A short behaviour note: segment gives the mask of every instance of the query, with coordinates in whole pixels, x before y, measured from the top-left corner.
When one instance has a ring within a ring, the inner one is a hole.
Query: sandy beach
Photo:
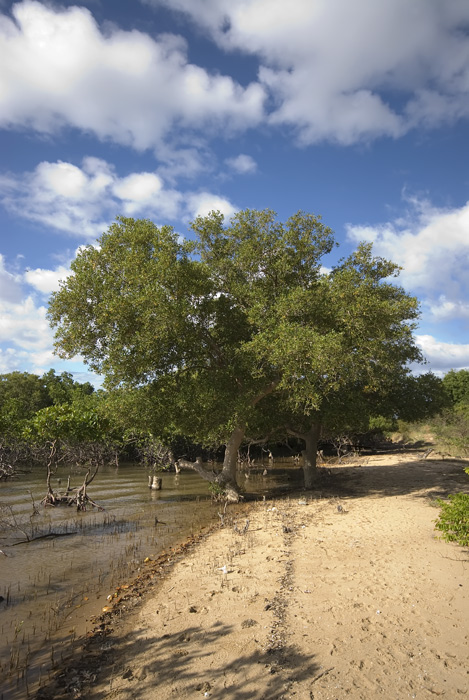
[[[72,698],[165,700],[175,698],[223,698],[233,700],[324,700],[390,698],[469,698],[469,550],[438,540],[434,527],[436,498],[458,491],[469,491],[469,479],[462,470],[468,463],[414,452],[371,456],[352,464],[334,466],[325,474],[324,485],[312,493],[296,492],[284,498],[227,509],[218,528],[198,536],[156,561],[144,562],[138,582],[128,583],[115,591],[94,632],[39,693],[36,698]]]

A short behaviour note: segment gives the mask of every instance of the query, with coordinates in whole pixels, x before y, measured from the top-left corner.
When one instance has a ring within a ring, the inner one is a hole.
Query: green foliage
[[[375,416],[370,416],[368,428],[370,432],[380,433],[384,434],[394,432],[397,428],[398,424],[396,419],[379,415]]]
[[[445,375],[443,379],[443,385],[453,405],[464,405],[469,406],[469,370],[463,369],[458,371],[452,370]]]
[[[16,372],[0,375],[0,434],[11,438],[20,436],[27,422],[35,416],[37,412],[54,405],[61,405],[92,394],[94,390],[90,383],[81,384],[75,381],[70,373],[64,372],[57,376],[52,368],[41,377],[24,372]]]
[[[469,494],[460,493],[449,496],[449,501],[438,500],[441,507],[441,513],[435,525],[436,529],[443,533],[441,536],[444,540],[451,542],[455,542],[462,546],[469,547]]]
[[[390,397],[396,416],[401,420],[408,422],[424,421],[438,414],[449,407],[449,400],[442,379],[429,372],[417,376],[409,375],[396,376]]]
[[[94,391],[94,387],[88,382],[82,384],[73,380],[73,376],[67,372],[63,372],[59,375],[56,375],[55,370],[51,369],[40,378],[45,387],[50,401],[54,405],[69,403],[81,397],[91,395]]]
[[[222,501],[225,499],[226,493],[225,489],[217,482],[212,482],[207,486],[213,500],[218,501]]]
[[[409,443],[420,442],[422,439],[422,425],[419,421],[414,423],[398,419],[397,422],[396,431],[398,434],[397,438],[399,442],[404,443]]]
[[[332,233],[318,217],[300,212],[282,224],[273,211],[245,211],[237,213],[227,225],[220,212],[197,218],[191,226],[197,237],[194,243],[182,240],[171,228],[120,217],[100,239],[97,246],[83,249],[72,264],[73,273],[50,299],[49,318],[56,331],[56,348],[64,358],[80,353],[93,369],[105,375],[107,388],[124,390],[127,412],[134,405],[132,420],[160,438],[165,433],[184,435],[204,445],[226,443],[232,434],[246,432],[251,437],[273,435],[293,424],[301,431],[317,419],[336,427],[355,420],[364,425],[389,393],[394,379],[407,363],[421,358],[412,336],[418,312],[418,302],[387,278],[396,278],[399,269],[391,262],[372,256],[371,245],[362,245],[328,274],[322,272],[323,257],[335,247]]]
[[[32,442],[65,441],[71,443],[87,442],[105,440],[108,429],[108,422],[102,415],[97,402],[93,397],[69,403],[59,404],[50,406],[38,411],[25,427],[24,432],[24,437]]]
[[[450,453],[465,456],[469,454],[469,404],[460,403],[452,410],[444,410],[432,423],[432,427],[435,433],[437,439]]]
[[[11,372],[13,373],[0,375],[0,431],[2,435],[14,436],[18,434],[25,420],[29,419],[39,410],[50,404],[50,399],[44,384],[38,376],[24,372]]]

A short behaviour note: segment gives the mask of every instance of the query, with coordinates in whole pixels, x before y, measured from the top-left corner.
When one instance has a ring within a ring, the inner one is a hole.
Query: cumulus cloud
[[[161,192],[163,185],[160,177],[155,174],[146,172],[144,173],[134,173],[120,180],[114,187],[114,192],[120,199],[124,200],[133,201],[137,203],[150,200]]]
[[[0,254],[0,302],[16,302],[20,301],[22,294],[21,282],[19,276],[11,273],[5,268],[4,256]]]
[[[430,304],[430,311],[433,317],[437,320],[446,320],[455,318],[464,319],[469,319],[469,301],[458,300],[454,301],[448,301],[444,295],[441,295],[436,303]]]
[[[25,371],[23,368],[29,364],[29,354],[24,351],[19,351],[15,348],[10,347],[5,349],[0,348],[0,374],[9,373],[15,371]]]
[[[33,270],[27,270],[24,275],[24,279],[28,284],[41,293],[48,296],[53,292],[59,290],[59,282],[67,277],[70,273],[70,269],[62,265],[61,265],[53,269],[45,269],[37,268]]]
[[[373,242],[375,253],[392,260],[402,266],[401,282],[408,289],[422,296],[426,311],[437,320],[469,317],[469,279],[467,273],[469,266],[469,203],[459,208],[447,209],[434,208],[428,201],[414,199],[410,200],[410,209],[407,217],[377,226],[348,226],[348,237],[355,242],[363,240]]]
[[[82,168],[66,162],[42,162],[31,172],[26,172],[19,175],[5,175],[0,178],[0,197],[5,208],[16,215],[39,223],[50,229],[77,234],[86,239],[94,238],[106,228],[109,208],[113,203],[109,195],[109,189],[115,179],[115,175],[108,164],[96,158],[86,158]]]
[[[32,295],[17,303],[0,302],[0,343],[10,343],[14,340],[15,345],[24,351],[37,351],[52,348],[52,333],[46,318],[46,306],[37,306]]]
[[[84,372],[83,360],[79,356],[69,360],[61,360],[53,354],[53,332],[48,323],[45,304],[40,301],[34,292],[14,299],[0,298],[0,374],[16,371],[26,371],[40,375],[52,367],[58,372],[69,371],[82,381],[90,381],[99,387],[103,380],[95,375]],[[46,295],[57,287],[57,279],[66,277],[69,272],[68,268],[60,266],[53,270],[41,270],[27,271],[23,276],[23,281]]]
[[[240,174],[245,174],[254,173],[257,169],[257,164],[255,160],[250,156],[246,154],[239,154],[238,156],[231,158],[226,159],[226,163],[231,169]]]
[[[167,186],[159,174],[148,172],[132,173],[124,177],[119,177],[110,163],[94,157],[85,157],[80,167],[68,162],[42,162],[32,172],[0,177],[0,200],[7,209],[16,215],[38,223],[50,229],[75,235],[87,240],[93,240],[106,230],[117,214],[157,219],[189,219],[196,215],[211,209],[219,209],[229,215],[235,211],[234,205],[225,198],[205,191],[199,192],[190,191],[182,192]],[[0,291],[2,277],[0,269]],[[29,281],[35,276],[31,272]]]
[[[469,368],[469,344],[456,344],[439,341],[430,335],[416,335],[416,341],[421,349],[424,356],[431,366],[435,373],[443,374],[452,369],[456,370]]]
[[[326,139],[346,144],[383,135],[398,137],[412,128],[438,126],[469,115],[469,41],[466,29],[469,21],[469,4],[464,0],[443,3],[438,0],[354,0],[315,0],[291,0],[287,3],[282,0],[141,0],[150,5],[163,5],[187,15],[226,51],[241,51],[257,56],[260,62],[259,81],[274,102],[268,120],[273,124],[290,125],[296,129],[301,143],[311,143]]]
[[[48,294],[56,288],[58,279],[66,277],[69,272],[68,268],[62,265],[53,270],[27,270],[21,274],[17,272],[13,273],[8,270],[4,257],[0,254],[0,373],[8,373],[16,370],[38,372],[41,367],[60,367],[64,364],[52,355],[53,335],[46,317],[46,308],[43,303],[38,303],[35,293],[26,293],[27,285],[42,294]],[[68,368],[64,365],[61,371]]]
[[[254,55],[259,62],[257,79],[244,86],[233,77],[212,72],[189,62],[184,38],[167,34],[154,37],[137,30],[125,31],[114,26],[103,31],[87,8],[48,6],[34,0],[24,0],[13,5],[11,16],[0,14],[0,52],[3,58],[0,79],[0,126],[7,128],[29,128],[49,135],[66,125],[139,149],[154,148],[161,152],[181,149],[192,169],[203,167],[196,148],[189,146],[189,137],[198,133],[202,141],[210,130],[225,132],[257,126],[264,122],[292,127],[304,145],[328,139],[345,145],[381,136],[399,137],[414,128],[431,128],[469,117],[469,41],[466,30],[469,19],[469,4],[464,0],[443,3],[439,0],[354,0],[316,0],[195,0],[146,0],[147,4],[162,5],[191,17],[222,50]],[[169,146],[175,132],[188,135],[185,142]]]
[[[188,195],[187,204],[188,210],[191,219],[200,216],[205,216],[212,211],[219,211],[227,218],[232,217],[236,211],[235,207],[226,198],[207,192],[201,192]]]
[[[239,129],[258,124],[263,115],[264,89],[258,82],[244,87],[228,76],[212,73],[188,61],[186,44],[182,38],[172,35],[161,35],[155,38],[138,31],[124,31],[114,27],[102,32],[88,9],[75,6],[64,8],[49,6],[33,0],[24,0],[12,6],[12,18],[0,14],[0,53],[2,57],[2,70],[0,76],[0,127],[25,127],[50,135],[65,124],[138,149],[158,147],[175,125],[181,130],[208,129]],[[69,173],[68,186],[79,191],[83,184]]]

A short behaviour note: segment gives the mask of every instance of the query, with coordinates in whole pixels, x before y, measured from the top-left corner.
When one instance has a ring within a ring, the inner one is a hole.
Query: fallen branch
[[[62,533],[49,533],[41,535],[36,536],[32,538],[5,545],[11,547],[16,546],[21,544],[25,544],[39,540],[56,538],[61,537],[69,536],[77,534],[77,530],[72,532]]]
[[[321,678],[331,672],[334,668],[335,667],[330,667],[332,668],[327,669],[318,675],[312,680],[311,685],[313,684]]]

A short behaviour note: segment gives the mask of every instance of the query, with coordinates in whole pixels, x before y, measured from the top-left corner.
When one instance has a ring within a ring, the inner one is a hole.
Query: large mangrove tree
[[[234,499],[237,493],[236,464],[238,449],[248,435],[251,439],[284,430],[305,440],[305,486],[314,486],[316,445],[323,416],[334,414],[341,405],[346,412],[391,388],[393,374],[405,375],[407,363],[421,359],[412,334],[418,311],[417,301],[393,282],[399,271],[395,264],[373,256],[371,246],[365,244],[331,270],[323,269],[323,260],[335,245],[333,234],[316,216],[299,212],[282,224],[273,211],[241,211],[227,223],[218,211],[192,222],[194,240],[185,240],[168,226],[159,227],[150,221],[118,218],[94,245],[81,250],[72,264],[72,273],[52,297],[49,309],[50,322],[56,329],[56,349],[61,356],[68,357],[80,353],[94,371],[104,374],[107,388],[139,388],[155,415],[153,425],[165,429],[168,425],[200,443],[226,445],[222,473],[211,474],[197,461],[193,466],[207,478],[215,479]]]

